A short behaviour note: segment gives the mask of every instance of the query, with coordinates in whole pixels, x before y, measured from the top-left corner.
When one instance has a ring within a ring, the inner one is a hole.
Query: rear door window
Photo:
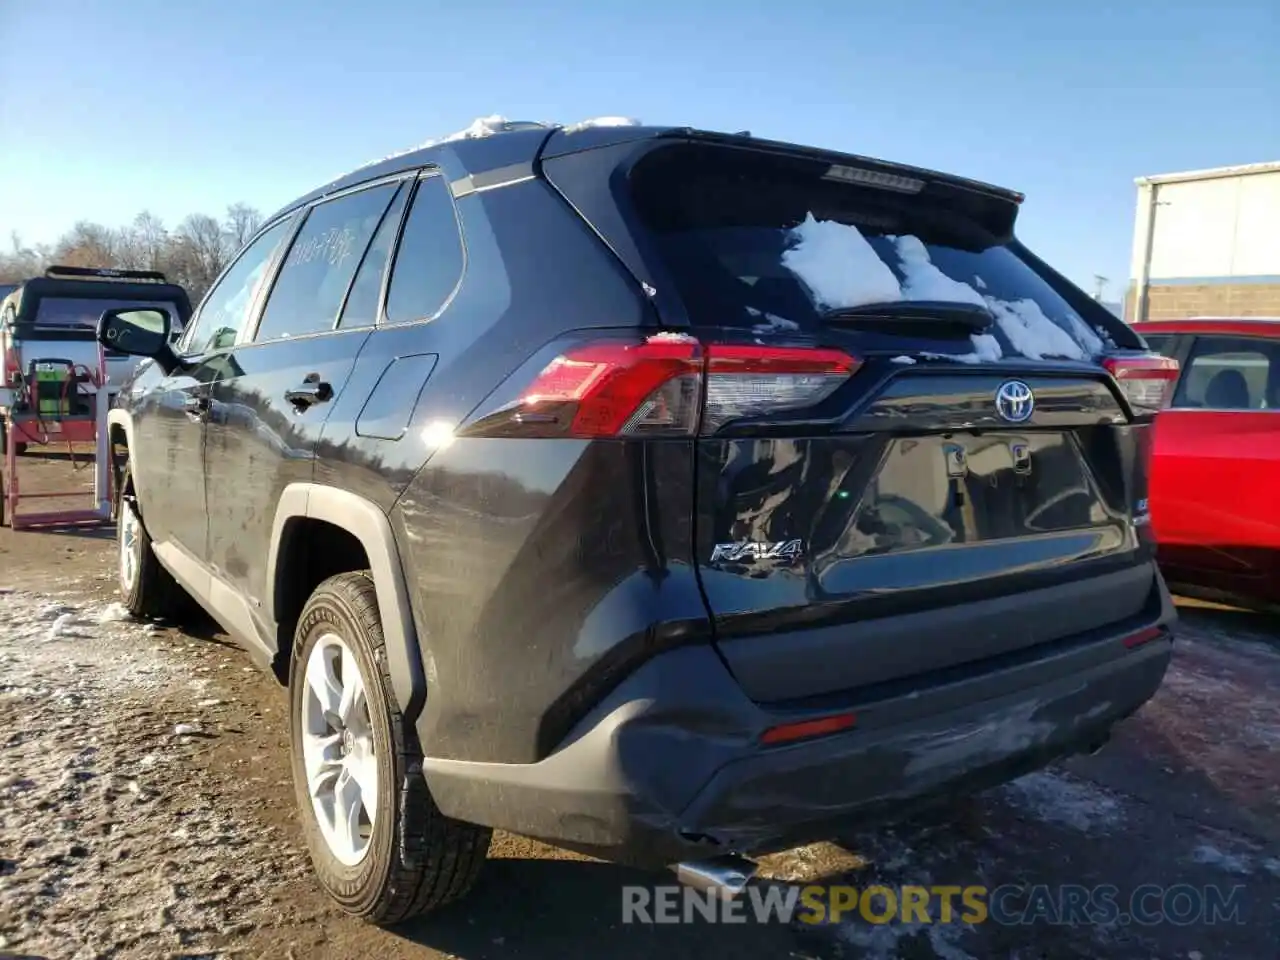
[[[1280,344],[1248,338],[1201,336],[1196,338],[1186,364],[1172,406],[1179,408],[1195,408],[1217,410],[1262,410],[1280,408],[1280,366],[1277,362]]]
[[[1112,337],[1107,325],[1121,321],[1095,313],[1084,319],[1009,243],[1013,204],[985,201],[987,208],[942,197],[937,189],[906,178],[889,178],[893,188],[859,186],[841,169],[807,159],[780,158],[745,150],[701,147],[664,148],[636,167],[633,200],[694,323],[749,328],[758,333],[821,330],[825,312],[840,308],[930,300],[985,306],[995,317],[992,328],[962,346],[968,360],[1013,357],[1087,359],[1103,352]]]
[[[311,210],[289,249],[267,300],[255,338],[256,342],[295,337],[333,330],[337,324],[339,311],[365,252],[397,188],[397,184],[384,184],[321,203]]]
[[[340,328],[347,329],[373,325],[376,321],[383,280],[391,251],[398,233],[409,188],[402,185],[384,216],[357,272],[343,309],[339,324]]]

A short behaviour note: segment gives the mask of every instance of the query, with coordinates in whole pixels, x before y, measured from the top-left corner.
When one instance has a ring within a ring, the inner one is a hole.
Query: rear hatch
[[[1142,618],[1155,584],[1149,544],[1134,520],[1134,505],[1144,500],[1140,442],[1145,402],[1158,407],[1167,379],[1161,363],[1139,355],[1141,340],[1013,239],[1018,195],[886,164],[833,162],[826,154],[699,137],[629,148],[627,176],[611,180],[625,239],[581,186],[582,161],[571,156],[545,162],[548,175],[645,283],[665,323],[697,338],[706,361],[696,467],[696,563],[722,653],[749,694],[761,701],[784,701],[858,688],[880,690],[984,662],[997,663]],[[1141,378],[1126,391],[1112,374],[1125,357]],[[1140,380],[1151,362],[1155,380]]]

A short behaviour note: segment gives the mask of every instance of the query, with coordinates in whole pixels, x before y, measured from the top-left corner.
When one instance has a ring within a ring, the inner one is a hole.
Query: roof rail
[[[161,271],[147,270],[133,270],[113,268],[100,268],[63,265],[52,265],[45,270],[44,277],[49,278],[143,281],[161,283],[167,282],[165,275]]]

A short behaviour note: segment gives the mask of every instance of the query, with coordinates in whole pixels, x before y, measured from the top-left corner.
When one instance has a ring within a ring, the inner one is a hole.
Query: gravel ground
[[[620,886],[666,880],[574,856],[516,837],[496,836],[485,880],[467,903],[395,931],[374,930],[339,914],[317,890],[301,848],[289,775],[284,694],[209,625],[180,630],[129,621],[113,601],[114,545],[109,535],[15,533],[3,528],[0,539],[0,957],[467,958],[653,957],[901,958],[950,960],[1091,958],[1275,959],[1280,926],[1280,624],[1265,618],[1205,606],[1185,607],[1175,661],[1162,692],[1099,754],[1038,773],[929,817],[789,852],[766,861],[762,891],[813,882],[1019,886],[1018,905],[1044,884],[1114,884],[1124,895],[1143,884],[1238,887],[1239,917],[1229,924],[1051,924],[869,924],[856,917],[822,925],[623,925]],[[66,479],[67,465],[54,459],[31,458],[29,488]]]

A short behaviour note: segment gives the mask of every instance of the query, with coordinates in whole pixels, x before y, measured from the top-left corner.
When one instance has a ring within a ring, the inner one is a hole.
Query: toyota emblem
[[[1034,395],[1030,387],[1024,382],[1017,380],[1009,380],[1001,384],[995,395],[996,412],[1004,420],[1011,423],[1023,423],[1030,419],[1035,409]]]

